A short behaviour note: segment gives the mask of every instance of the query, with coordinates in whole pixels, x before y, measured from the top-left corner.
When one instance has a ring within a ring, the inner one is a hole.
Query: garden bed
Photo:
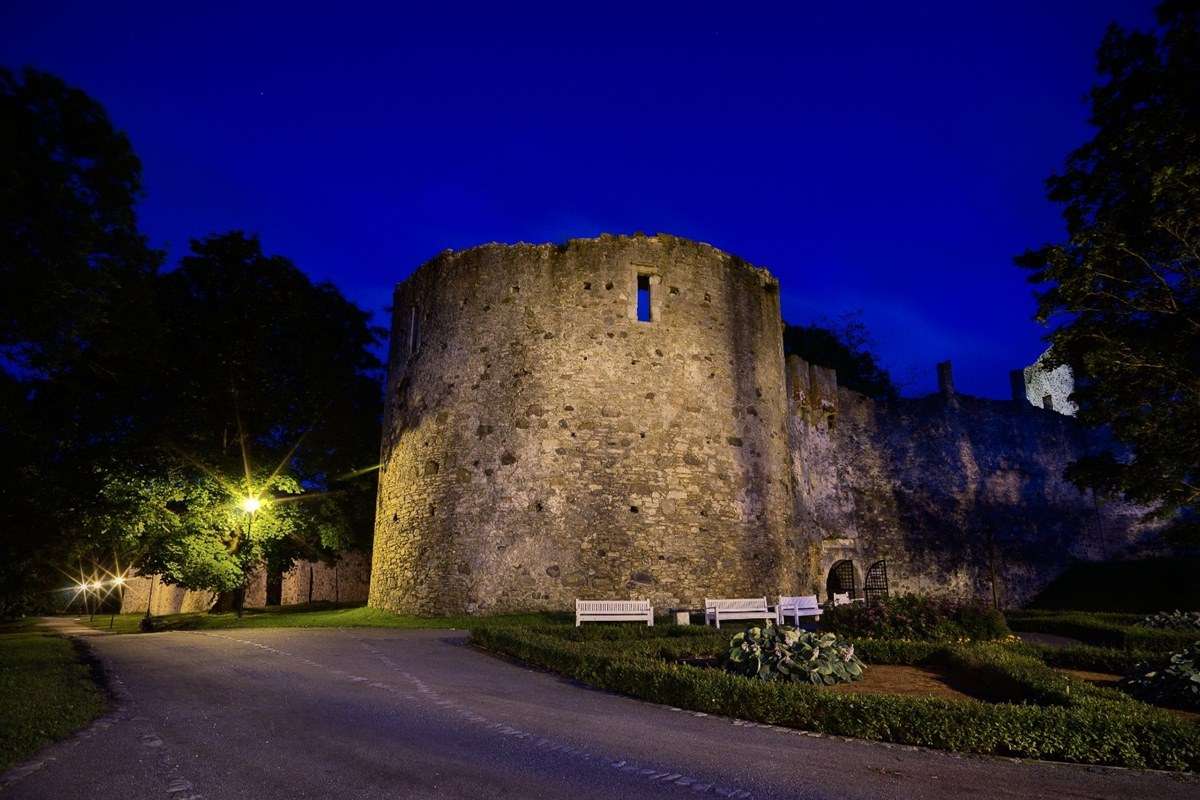
[[[922,666],[890,665],[868,665],[862,680],[851,683],[840,684],[818,688],[836,693],[855,694],[890,695],[910,697],[931,697],[955,700],[984,700],[988,698],[969,693],[965,682],[945,670]]]
[[[915,668],[957,678],[966,677],[1000,703],[940,694],[857,691],[750,679],[707,666],[728,650],[729,633],[681,626],[642,627],[596,626],[585,628],[545,625],[526,628],[482,626],[471,631],[474,644],[595,686],[651,701],[741,719],[833,734],[965,752],[1125,766],[1200,771],[1200,726],[1123,694],[1059,672],[1043,660],[1043,649],[1023,644],[953,644],[870,639],[856,643],[856,651],[867,664]],[[1090,648],[1070,648],[1056,656],[1066,668],[1097,668],[1109,663],[1127,663],[1131,654]]]

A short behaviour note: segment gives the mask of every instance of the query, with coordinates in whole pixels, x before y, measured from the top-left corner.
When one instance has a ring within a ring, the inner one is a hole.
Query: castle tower
[[[701,603],[704,597],[793,593],[811,583],[806,551],[790,528],[791,490],[778,282],[768,273],[707,245],[661,235],[573,240],[564,245],[490,245],[438,255],[395,290],[370,600],[371,606],[415,613],[482,612],[571,607],[574,598],[649,598],[658,606]]]

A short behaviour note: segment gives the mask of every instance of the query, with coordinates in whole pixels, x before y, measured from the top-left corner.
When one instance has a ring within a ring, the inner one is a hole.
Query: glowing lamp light
[[[262,503],[259,498],[253,496],[244,498],[240,502],[240,506],[242,510],[248,514],[253,514],[261,508]]]
[[[112,583],[116,586],[120,586],[124,585],[126,580],[124,576],[119,575],[112,579]]]

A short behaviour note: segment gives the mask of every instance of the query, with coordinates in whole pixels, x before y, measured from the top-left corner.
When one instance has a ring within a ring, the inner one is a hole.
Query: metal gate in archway
[[[880,560],[871,565],[866,572],[864,579],[864,595],[868,606],[881,599],[888,597],[889,593],[888,584],[887,565],[886,560]]]
[[[857,598],[854,564],[849,560],[842,560],[835,563],[830,569],[827,579],[827,594],[830,601],[832,601],[834,594],[845,593],[852,599]]]

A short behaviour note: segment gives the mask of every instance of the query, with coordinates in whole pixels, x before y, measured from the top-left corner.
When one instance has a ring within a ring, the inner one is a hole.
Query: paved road
[[[10,773],[0,798],[161,798],[179,800],[338,798],[572,798],[901,798],[1200,798],[1200,781],[1175,775],[978,758],[809,735],[670,709],[592,690],[473,651],[462,633],[443,631],[323,630],[256,630],[92,637],[90,641],[115,678],[120,708],[81,736],[48,748],[26,774]]]

